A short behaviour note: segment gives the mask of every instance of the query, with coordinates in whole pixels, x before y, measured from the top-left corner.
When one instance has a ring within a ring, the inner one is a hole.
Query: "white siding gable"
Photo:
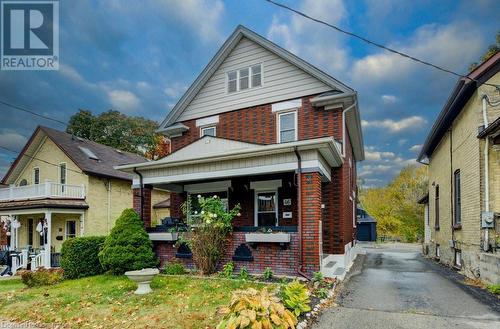
[[[216,114],[258,105],[277,102],[285,100],[332,90],[331,87],[270,51],[245,37],[243,37],[201,89],[189,104],[176,121],[181,121],[199,118]],[[262,64],[263,79],[262,86],[232,93],[227,93],[227,72],[251,66],[256,64]]]

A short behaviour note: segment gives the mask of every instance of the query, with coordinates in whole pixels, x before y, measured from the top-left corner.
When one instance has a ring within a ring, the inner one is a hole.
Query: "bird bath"
[[[145,269],[125,272],[125,275],[131,280],[138,284],[138,289],[133,293],[140,295],[147,294],[153,291],[150,286],[150,283],[155,276],[159,274],[159,270],[155,268],[147,268]]]

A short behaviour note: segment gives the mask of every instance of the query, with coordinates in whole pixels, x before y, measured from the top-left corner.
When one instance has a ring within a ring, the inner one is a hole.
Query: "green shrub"
[[[61,268],[64,269],[64,274],[65,278],[73,279],[102,274],[104,270],[99,260],[99,252],[103,245],[106,237],[99,237],[78,237],[66,240],[62,245],[61,256]]]
[[[324,277],[322,273],[320,272],[314,272],[313,275],[312,281],[315,282],[322,282],[324,279]]]
[[[232,262],[228,262],[223,266],[222,275],[223,277],[228,278],[232,278],[234,273],[234,263]]]
[[[186,271],[183,264],[177,261],[171,261],[165,265],[165,267],[162,272],[165,274],[170,275],[181,275],[186,273]]]
[[[270,267],[266,267],[265,271],[263,273],[263,277],[265,280],[269,280],[273,278],[273,273]]]
[[[44,268],[40,268],[35,271],[25,270],[17,272],[21,277],[22,282],[27,286],[31,288],[31,287],[35,287],[46,286],[56,284],[63,281],[64,274],[64,270],[60,268],[54,268],[48,269]]]
[[[220,310],[220,314],[224,314],[222,321],[218,324],[217,329],[223,329],[262,328],[278,328],[283,329],[294,328],[297,323],[297,318],[288,310],[280,302],[278,298],[264,289],[260,292],[252,288],[245,290],[241,290],[234,292],[229,306]]]
[[[248,270],[244,265],[240,270],[239,275],[239,279],[244,280],[248,280],[250,276]]]
[[[153,246],[144,228],[142,221],[133,209],[125,209],[117,220],[110,234],[106,238],[103,246],[99,254],[100,262],[104,269],[116,275],[119,275],[132,270],[139,270],[145,268],[157,267],[159,262],[152,248]]]
[[[283,302],[286,308],[290,310],[297,316],[303,313],[307,312],[311,310],[310,305],[309,292],[306,286],[295,280],[284,286],[281,293]]]
[[[489,285],[487,288],[491,293],[499,295],[500,293],[500,285]]]
[[[324,288],[319,288],[321,289],[317,289],[315,293],[315,296],[322,299],[327,298],[329,294],[328,289]]]

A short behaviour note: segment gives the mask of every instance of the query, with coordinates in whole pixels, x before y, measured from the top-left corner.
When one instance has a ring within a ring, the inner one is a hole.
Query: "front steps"
[[[358,253],[358,249],[351,247],[351,243],[345,246],[345,254],[323,254],[322,258],[321,267],[321,272],[324,277],[331,278],[335,278],[342,281],[345,277]]]

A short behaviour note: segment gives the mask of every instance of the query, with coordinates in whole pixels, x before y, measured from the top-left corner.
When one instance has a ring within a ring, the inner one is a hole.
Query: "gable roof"
[[[11,184],[27,163],[34,157],[36,157],[36,152],[45,139],[48,138],[58,146],[84,173],[95,176],[122,179],[131,181],[134,176],[114,169],[114,166],[135,163],[140,163],[148,161],[139,155],[128,152],[116,150],[115,148],[97,143],[89,140],[73,136],[73,135],[55,129],[42,126],[38,126],[2,180],[3,184]],[[98,160],[92,159],[85,152],[85,148],[98,158]]]
[[[218,51],[209,63],[177,103],[160,125],[159,131],[163,131],[166,128],[175,123],[178,118],[201,89],[226,58],[236,46],[243,37],[247,38],[299,68],[321,81],[335,90],[348,94],[352,94],[355,92],[349,87],[307,62],[270,41],[256,33],[241,25],[239,25]]]
[[[446,103],[432,127],[425,141],[417,160],[421,162],[430,157],[441,140],[443,136],[455,119],[461,112],[468,101],[472,96],[479,86],[487,81],[500,70],[500,52],[497,53],[481,64],[465,77],[459,79]]]

